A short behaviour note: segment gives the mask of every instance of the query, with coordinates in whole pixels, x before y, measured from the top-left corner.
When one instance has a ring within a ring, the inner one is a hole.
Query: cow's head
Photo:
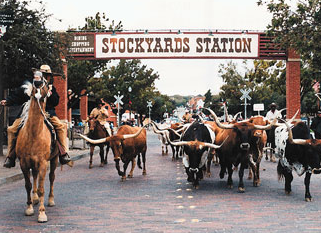
[[[215,145],[214,143],[204,142],[203,141],[205,138],[205,134],[207,134],[207,137],[211,137],[210,135],[209,128],[203,124],[197,122],[193,122],[190,126],[184,133],[183,139],[187,141],[177,141],[175,142],[170,140],[167,134],[166,136],[168,141],[171,145],[176,146],[184,146],[184,151],[186,155],[183,158],[183,162],[185,166],[190,169],[190,172],[197,173],[204,165],[207,158],[207,153],[208,149],[218,149],[223,145],[225,141],[220,145]]]
[[[250,140],[253,134],[254,130],[266,130],[271,128],[273,124],[269,124],[264,126],[262,125],[257,125],[248,121],[243,121],[234,123],[224,124],[221,123],[216,115],[211,109],[207,108],[206,108],[211,114],[215,120],[216,123],[220,128],[225,129],[229,129],[233,130],[236,134],[240,144],[241,149],[246,151],[250,149]]]

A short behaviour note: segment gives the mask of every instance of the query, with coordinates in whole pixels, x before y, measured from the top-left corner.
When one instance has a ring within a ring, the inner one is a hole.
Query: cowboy
[[[48,119],[55,129],[57,136],[57,138],[65,152],[64,154],[60,154],[59,158],[60,164],[67,164],[72,167],[73,163],[68,154],[69,148],[67,138],[66,128],[64,124],[60,122],[59,118],[56,115],[55,108],[59,102],[59,96],[57,92],[55,87],[51,84],[53,75],[49,66],[47,65],[42,65],[39,71],[34,70],[33,81],[34,85],[38,82],[42,82],[42,78],[48,81],[49,85],[49,90],[48,97],[46,105],[46,111],[49,115]],[[4,167],[9,168],[14,167],[16,158],[15,147],[16,140],[18,131],[21,123],[20,112],[18,116],[11,126],[9,126],[7,130],[8,134],[8,150],[7,157],[4,164]],[[22,87],[19,87],[13,94],[9,95],[6,99],[1,101],[1,105],[6,106],[21,105],[28,101],[30,98],[24,91]]]
[[[282,116],[280,112],[281,111],[279,111],[276,109],[277,107],[276,103],[272,102],[274,103],[271,103],[270,107],[270,111],[267,112],[266,117],[268,120],[272,122],[273,120],[278,118],[282,118]]]
[[[182,117],[182,118],[184,121],[184,123],[189,123],[191,119],[192,116],[191,115],[189,112],[189,110],[185,110],[185,113]]]
[[[313,119],[310,127],[313,131],[315,135],[315,139],[321,139],[321,111],[320,108],[317,112],[317,114],[315,118]]]
[[[112,134],[109,123],[107,120],[108,118],[108,111],[103,105],[103,101],[102,103],[101,99],[96,99],[96,103],[97,107],[92,110],[90,114],[89,118],[96,118],[99,122],[99,123],[105,127],[109,135],[111,136]]]

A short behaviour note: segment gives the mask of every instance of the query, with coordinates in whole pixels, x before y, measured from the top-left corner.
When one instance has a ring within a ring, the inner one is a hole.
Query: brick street
[[[30,217],[24,216],[24,212],[26,205],[26,195],[23,179],[0,186],[0,232],[172,232],[298,232],[321,232],[321,192],[320,187],[321,181],[319,176],[313,175],[311,179],[311,193],[313,197],[313,202],[304,202],[304,176],[298,177],[295,173],[290,197],[284,194],[284,182],[278,182],[276,170],[277,163],[262,160],[261,167],[261,187],[253,187],[251,181],[245,179],[245,193],[237,193],[238,177],[237,171],[233,173],[234,189],[228,189],[226,185],[226,177],[220,181],[218,174],[220,168],[212,165],[212,177],[206,178],[200,182],[200,187],[197,191],[187,182],[184,167],[180,160],[175,162],[171,161],[171,149],[168,156],[162,156],[160,143],[152,132],[148,132],[147,175],[143,177],[142,172],[137,166],[134,172],[134,178],[122,182],[116,171],[112,153],[109,150],[108,163],[105,167],[99,167],[100,160],[98,154],[94,155],[94,169],[88,169],[88,156],[76,161],[73,168],[64,167],[62,172],[59,167],[56,171],[55,192],[56,207],[46,207],[49,222],[41,224],[37,222],[38,206],[35,207],[35,215]],[[49,181],[47,177],[45,198],[47,202]],[[246,179],[248,170],[244,174]]]

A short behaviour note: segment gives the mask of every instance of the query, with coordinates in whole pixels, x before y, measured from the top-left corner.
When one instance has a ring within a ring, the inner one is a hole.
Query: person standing
[[[313,130],[313,131],[315,135],[315,139],[321,139],[321,110],[318,110],[317,113],[316,117],[313,119],[311,124],[310,129]]]

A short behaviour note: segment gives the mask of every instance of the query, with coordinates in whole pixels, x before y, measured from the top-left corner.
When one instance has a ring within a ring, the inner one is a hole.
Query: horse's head
[[[45,101],[50,95],[51,94],[50,89],[51,89],[46,79],[45,79],[40,71],[34,71],[34,76],[31,88],[30,97],[34,97],[37,101],[41,102],[45,102]]]

